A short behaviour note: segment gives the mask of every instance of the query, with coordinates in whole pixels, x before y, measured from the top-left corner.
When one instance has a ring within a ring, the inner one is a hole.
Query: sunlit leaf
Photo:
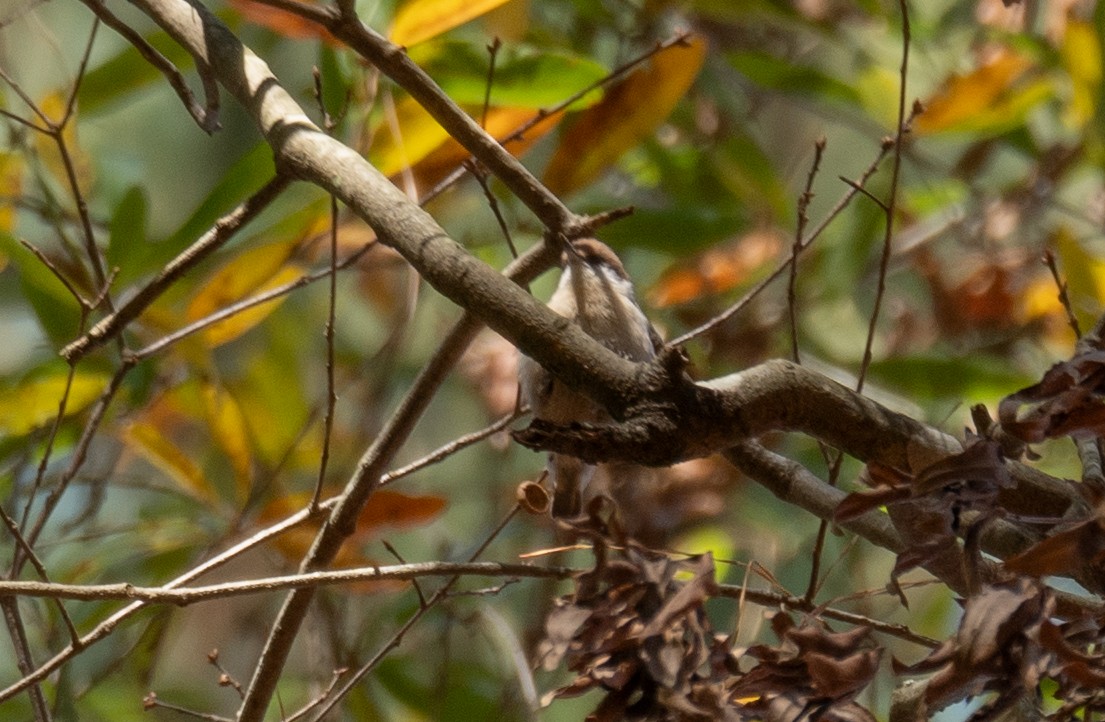
[[[445,508],[445,498],[430,495],[414,496],[382,488],[374,493],[358,518],[356,529],[358,535],[376,535],[388,528],[404,529],[425,524],[438,516]]]
[[[212,439],[227,456],[234,471],[236,496],[239,502],[245,501],[248,497],[252,480],[252,448],[247,431],[248,427],[243,412],[234,397],[225,389],[211,383],[206,382],[201,385],[205,416]]]
[[[1049,245],[1056,250],[1059,271],[1067,288],[1067,294],[1072,308],[1083,330],[1091,328],[1100,312],[1101,305],[1105,300],[1105,260],[1089,253],[1067,227],[1061,226],[1056,231]],[[1062,319],[1061,325],[1065,325],[1065,312],[1059,301],[1059,291],[1049,273],[1041,275],[1022,295],[1023,314],[1026,320],[1034,320],[1050,315]]]
[[[163,472],[186,492],[203,502],[215,502],[217,496],[200,468],[189,454],[170,439],[162,425],[152,418],[129,423],[124,429],[123,437],[133,449],[140,453],[143,458]]]
[[[66,385],[67,373],[57,373],[51,375],[26,380],[0,393],[0,435],[22,435],[51,422],[56,418]],[[66,405],[66,416],[79,412],[95,400],[103,391],[109,377],[103,374],[86,372],[76,372]]]
[[[381,488],[372,494],[357,521],[355,537],[360,543],[374,538],[387,529],[407,529],[425,524],[437,517],[444,509],[445,499],[435,496],[414,496]],[[318,524],[302,526],[280,536],[276,541],[278,548],[290,561],[297,562],[309,549],[318,528]],[[299,492],[279,496],[262,509],[260,517],[263,522],[272,523],[307,507],[313,492]],[[356,544],[345,544],[335,562],[335,566],[344,567],[372,563],[357,548]],[[392,584],[379,583],[368,586],[375,589],[394,588]],[[333,490],[323,494],[324,499],[333,495]]]
[[[918,132],[961,131],[977,131],[998,132],[1015,126],[1022,122],[1028,111],[1051,94],[1051,83],[1045,80],[1031,80],[1027,74],[1035,64],[1031,58],[1009,49],[1003,49],[973,71],[965,75],[952,77],[938,94],[925,103],[925,111],[913,124]]]
[[[195,294],[186,311],[186,320],[194,322],[247,297],[292,281],[302,275],[303,268],[287,261],[299,240],[294,238],[247,251],[235,257],[212,275]],[[203,330],[204,342],[210,349],[233,340],[258,324],[279,307],[286,297],[282,296],[249,308]]]
[[[1071,19],[1067,25],[1060,50],[1063,63],[1071,80],[1071,93],[1065,116],[1071,126],[1081,129],[1094,117],[1100,93],[1103,74],[1102,65],[1102,48],[1098,32],[1090,23]]]
[[[384,174],[393,177],[403,171],[410,170],[419,189],[429,187],[460,165],[470,154],[456,141],[413,99],[407,97],[396,106],[398,138],[390,124],[380,130],[368,155],[370,161]],[[487,114],[485,130],[494,137],[504,138],[521,125],[534,117],[534,110],[527,108],[491,108]],[[505,144],[506,149],[516,155],[520,155],[554,127],[563,116],[558,112],[543,119],[526,133],[522,140]]]
[[[638,144],[666,119],[679,100],[684,96],[697,74],[705,58],[706,41],[696,36],[685,46],[678,45],[668,48],[654,56],[646,67],[637,70],[608,90],[603,100],[580,114],[565,132],[545,174],[545,182],[554,193],[563,194],[586,185],[595,179],[627,150]]]
[[[509,0],[408,0],[399,7],[389,33],[391,41],[402,46],[411,46],[429,39],[467,22],[503,4]]]

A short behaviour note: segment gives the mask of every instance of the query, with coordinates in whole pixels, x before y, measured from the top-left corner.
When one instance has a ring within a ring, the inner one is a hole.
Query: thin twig
[[[467,163],[470,172],[480,186],[491,210],[508,245],[512,258],[518,258],[518,251],[500,208],[499,203],[492,192],[485,173],[475,160],[471,160]]]
[[[1071,305],[1068,293],[1068,285],[1062,278],[1057,266],[1057,262],[1054,253],[1048,248],[1044,253],[1042,259],[1045,264],[1051,273],[1057,288],[1058,296],[1059,301],[1065,312],[1068,324],[1075,333],[1076,338],[1081,338],[1082,334],[1079,322],[1075,314]]]
[[[388,472],[381,477],[380,485],[384,486],[417,471],[440,461],[471,445],[502,431],[521,415],[522,411],[516,410],[491,424],[483,429],[461,436],[427,455],[402,467]]]
[[[74,363],[92,350],[119,334],[130,322],[134,320],[182,276],[228,242],[234,235],[272,203],[290,184],[291,178],[279,174],[231,211],[216,221],[214,225],[191,245],[172,260],[152,279],[138,290],[116,310],[104,318],[86,333],[65,347],[60,353],[69,363]]]
[[[50,579],[45,567],[31,546],[27,543],[14,519],[0,505],[0,518],[17,544],[21,548],[43,582],[50,583]],[[61,600],[56,600],[59,613],[65,624],[70,636],[71,644],[79,645],[79,635],[73,622]]]
[[[487,116],[490,106],[490,101],[498,52],[502,46],[500,38],[496,35],[490,44],[486,46],[489,54],[489,60],[487,78],[485,85],[485,92],[480,124],[482,128],[486,129]]]
[[[904,137],[910,130],[912,115],[907,120],[907,78],[911,38],[910,33],[910,24],[907,0],[898,0],[902,16],[902,59],[900,69],[897,122],[897,130],[893,142],[893,159],[888,200],[884,206],[886,221],[875,296],[862,360],[856,387],[857,392],[862,392],[868,370],[872,360],[872,350],[885,291],[894,234],[894,218],[897,201]],[[915,104],[915,111],[920,107]]]
[[[190,335],[212,325],[258,305],[271,301],[317,281],[332,275],[329,267],[322,270],[302,275],[297,279],[273,288],[265,292],[251,296],[204,317],[132,353],[131,357],[136,361],[143,360]],[[337,264],[337,270],[343,270],[355,262],[373,246],[374,242],[369,242]]]
[[[340,690],[331,697],[315,718],[315,722],[320,722],[327,713],[363,678],[376,667],[390,651],[398,647],[406,633],[434,606],[445,599],[451,589],[462,575],[455,575],[439,588],[435,594],[408,619],[382,648],[364,665],[349,678]],[[516,504],[469,558],[469,564],[475,561],[521,509],[520,505]]]
[[[76,585],[30,581],[0,581],[0,596],[65,599],[86,601],[137,600],[148,604],[185,606],[220,599],[271,593],[277,591],[379,581],[409,581],[424,577],[444,577],[475,576],[495,578],[541,578],[562,579],[578,573],[579,569],[556,566],[540,566],[524,563],[476,562],[477,555],[464,562],[444,562],[440,561],[405,563],[396,565],[378,565],[327,571],[310,572],[248,580],[184,587],[179,584],[147,587],[124,583],[93,585]],[[298,522],[309,518],[304,512],[294,517]],[[281,525],[282,532],[289,528],[286,523]]]
[[[180,72],[169,59],[148,43],[143,36],[112,13],[101,0],[81,0],[102,21],[117,32],[142,55],[144,59],[163,75],[176,93],[191,116],[204,132],[211,134],[220,129],[219,112],[220,99],[217,84],[210,69],[199,58],[195,58],[197,71],[199,73],[205,94],[206,106],[200,105]]]
[[[3,615],[15,653],[17,667],[22,674],[27,675],[34,666],[33,659],[16,597],[0,596],[0,611]],[[41,687],[37,682],[26,688],[36,722],[50,722],[51,716]]]
[[[318,475],[314,491],[309,506],[310,511],[317,509],[323,490],[329,460],[334,417],[336,405],[334,341],[336,314],[337,279],[338,219],[338,204],[336,196],[330,195],[330,206],[329,261],[330,265],[329,282],[328,314],[324,332],[326,351],[326,408],[324,418],[324,428]],[[327,110],[323,99],[321,73],[316,66],[313,73],[315,94],[324,128],[328,134],[333,130],[333,121]]]
[[[794,241],[791,254],[787,293],[789,322],[791,335],[792,359],[797,363],[801,363],[798,336],[797,309],[797,295],[796,291],[798,258],[800,254],[802,241],[808,221],[808,207],[813,197],[812,186],[817,175],[827,142],[823,136],[816,141],[814,158],[807,176],[805,188],[798,201],[797,208],[797,221]]]

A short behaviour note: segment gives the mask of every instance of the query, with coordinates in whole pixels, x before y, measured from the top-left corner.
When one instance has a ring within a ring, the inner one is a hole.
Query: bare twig
[[[414,472],[438,462],[471,445],[505,429],[521,415],[521,411],[516,411],[501,418],[485,428],[460,437],[425,456],[400,468],[388,472],[381,477],[380,486],[389,484]]]
[[[1079,321],[1074,313],[1069,299],[1067,283],[1063,280],[1058,268],[1055,254],[1048,248],[1044,253],[1042,259],[1049,270],[1056,285],[1060,303],[1066,314],[1068,324],[1074,332],[1076,338],[1082,337]]]
[[[330,267],[322,270],[302,275],[294,280],[234,303],[196,321],[130,354],[134,361],[142,360],[161,351],[184,338],[212,325],[258,305],[271,301],[324,278],[332,276]],[[355,263],[372,245],[371,241],[340,261],[335,268],[340,271]]]
[[[888,201],[882,205],[885,215],[885,225],[883,243],[878,275],[877,287],[870,318],[863,356],[857,382],[856,391],[862,392],[866,377],[872,358],[873,345],[882,303],[885,294],[894,230],[894,218],[897,202],[904,138],[910,130],[912,115],[907,119],[907,78],[911,38],[910,33],[910,24],[907,0],[898,0],[902,18],[902,59],[900,68],[896,134],[893,139],[893,158]],[[916,104],[915,111],[920,107]]]
[[[72,364],[89,352],[117,335],[182,276],[221,247],[249,222],[272,203],[288,186],[292,179],[279,174],[229,213],[224,216],[190,246],[171,261],[152,279],[138,290],[116,310],[103,319],[81,337],[72,342],[61,351],[61,355]]]
[[[210,68],[197,57],[196,64],[205,94],[206,106],[200,105],[178,69],[174,66],[172,62],[147,42],[144,37],[112,13],[101,0],[82,0],[96,15],[98,19],[116,31],[142,55],[144,59],[163,75],[176,93],[191,116],[205,133],[212,134],[220,128],[219,115],[219,95],[218,88]]]
[[[314,492],[309,505],[310,510],[315,510],[320,502],[329,460],[334,416],[337,398],[335,387],[334,340],[336,313],[337,279],[338,219],[338,205],[336,197],[330,194],[330,208],[329,259],[330,265],[328,311],[324,334],[326,349],[326,375],[327,381],[323,439],[319,465],[319,470]],[[316,66],[313,74],[316,99],[326,132],[332,133],[333,123],[323,101],[321,74]]]
[[[500,578],[566,578],[580,570],[564,567],[544,566],[522,563],[476,562],[477,555],[465,562],[419,562],[304,573],[191,587],[172,586],[146,587],[126,583],[95,585],[74,585],[28,581],[0,581],[0,596],[64,599],[88,601],[119,600],[139,600],[150,604],[183,606],[225,598],[271,593],[276,591],[379,581],[409,581],[424,577],[445,577],[474,576]],[[308,518],[304,513],[299,520]]]
[[[352,675],[338,692],[331,697],[315,718],[315,722],[320,722],[329,711],[362,679],[377,666],[388,653],[399,646],[406,633],[433,607],[447,597],[448,593],[460,578],[459,574],[450,578],[426,603],[416,610],[383,647],[364,665]],[[516,504],[511,510],[470,556],[468,563],[473,563],[483,552],[520,510],[520,506]]]
[[[23,536],[19,527],[11,516],[0,505],[0,518],[20,548],[32,565],[43,582],[50,582],[45,566]],[[79,646],[79,635],[71,618],[61,600],[57,600],[57,608],[70,636],[71,643]]]
[[[796,290],[798,257],[801,251],[802,241],[808,221],[808,207],[813,197],[812,186],[818,172],[827,141],[823,135],[814,145],[814,158],[807,176],[806,185],[797,203],[797,221],[794,241],[791,254],[787,294],[789,323],[791,336],[792,358],[796,363],[801,363],[798,336],[797,309],[797,295]]]
[[[3,615],[15,651],[16,665],[20,672],[26,675],[34,669],[34,663],[18,604],[17,598],[8,596],[0,596],[0,611]],[[50,712],[40,685],[36,683],[27,687],[27,691],[36,722],[50,722],[51,718]]]

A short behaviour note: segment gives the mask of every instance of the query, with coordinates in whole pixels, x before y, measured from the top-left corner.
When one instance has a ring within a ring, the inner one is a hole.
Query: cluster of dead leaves
[[[851,699],[872,680],[882,651],[871,645],[866,627],[834,635],[815,621],[797,627],[784,613],[776,615],[775,629],[782,639],[780,646],[757,645],[742,653],[732,648],[729,636],[713,631],[704,603],[716,590],[713,559],[709,554],[678,560],[630,544],[613,560],[607,541],[593,527],[576,529],[595,541],[597,563],[594,569],[577,577],[575,594],[559,600],[546,621],[546,636],[538,650],[546,670],[563,664],[577,675],[570,684],[550,693],[545,700],[574,696],[598,688],[606,695],[588,719],[598,722],[628,719],[657,720],[794,720],[812,714],[810,719],[873,722],[874,717]],[[740,670],[742,659],[755,662],[748,673]]]
[[[1105,710],[1105,658],[1099,651],[1105,638],[1101,618],[1080,620],[1059,624],[1052,622],[1056,602],[1051,591],[1034,580],[1020,578],[991,586],[967,600],[959,630],[927,658],[910,667],[897,666],[897,672],[908,674],[931,673],[923,695],[926,711],[936,711],[956,702],[990,692],[998,693],[971,717],[972,722],[992,719],[1025,698],[1035,701],[1037,685],[1047,677],[1058,683],[1054,696],[1062,702],[1062,707],[1047,719],[1069,720],[1079,708],[1085,712]]]
[[[956,544],[957,537],[962,531],[969,540],[976,540],[986,522],[1001,514],[997,498],[1001,491],[1012,486],[1013,482],[1005,465],[1002,448],[997,441],[972,436],[961,453],[952,455],[927,467],[913,477],[894,469],[873,464],[868,466],[868,476],[876,488],[849,494],[836,509],[835,518],[838,522],[847,521],[884,505],[908,504],[913,527],[909,531],[909,546],[898,556],[892,575],[892,582],[905,572],[928,563]],[[963,519],[966,512],[977,512],[978,516],[964,530]],[[977,560],[977,554],[970,554],[969,560]]]

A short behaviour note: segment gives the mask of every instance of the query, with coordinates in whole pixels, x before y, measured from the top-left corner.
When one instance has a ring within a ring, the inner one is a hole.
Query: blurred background
[[[807,238],[876,161],[897,123],[903,23],[898,3],[879,0],[473,1],[468,22],[434,24],[431,3],[359,1],[361,19],[403,46],[453,98],[499,138],[536,119],[511,149],[578,213],[633,205],[635,212],[599,234],[622,255],[646,312],[667,339],[682,335],[724,311],[787,260],[818,139],[826,141],[806,212]],[[970,404],[994,405],[1070,354],[1074,340],[1043,254],[1051,252],[1083,330],[1096,319],[1105,290],[1101,9],[1095,2],[911,2],[906,111],[923,102],[904,145],[886,290],[864,391],[881,403],[957,435],[969,423]],[[192,121],[165,80],[110,28],[99,27],[82,73],[94,17],[82,4],[18,0],[0,9],[0,109],[0,503],[16,519],[37,514],[70,463],[91,407],[119,366],[119,349],[109,345],[78,364],[41,484],[35,482],[69,371],[57,352],[89,326],[72,295],[21,242],[33,245],[88,297],[96,296],[73,186],[56,141],[24,124],[60,120],[77,82],[75,112],[61,133],[96,242],[114,270],[113,297],[123,299],[273,175],[271,155],[242,111],[224,94],[220,131],[209,137]],[[306,504],[317,480],[325,432],[328,285],[323,279],[194,334],[147,357],[129,373],[36,547],[55,582],[157,585]],[[467,157],[403,91],[310,24],[264,5],[238,0],[209,4],[264,60],[318,122],[313,67],[337,138],[359,150],[432,213],[455,240],[498,269],[512,258],[496,212],[520,250],[540,240],[541,224],[495,180],[442,183]],[[528,664],[553,597],[569,585],[528,580],[491,592],[456,597],[421,622],[342,706],[344,719],[527,719]],[[190,608],[146,610],[44,685],[62,720],[137,719],[147,691],[187,707],[230,716],[239,700],[206,661],[212,647],[229,673],[247,681],[281,596],[259,595]],[[460,312],[422,283],[393,251],[373,246],[337,278],[334,368],[337,398],[326,478],[327,496],[338,491]],[[623,511],[626,525],[653,548],[716,555],[720,581],[800,594],[807,589],[819,520],[780,502],[718,459],[701,459],[665,471]],[[517,484],[538,477],[545,459],[498,434],[385,486],[374,498],[340,564],[394,563],[385,540],[407,561],[465,558],[514,505]],[[137,350],[228,305],[327,267],[330,219],[328,197],[303,184],[292,187],[223,249],[171,287],[123,336]],[[858,193],[800,257],[793,300],[801,362],[850,386],[856,384],[876,293],[886,214],[873,199]],[[320,693],[336,668],[363,664],[419,605],[408,584],[335,587],[322,592],[280,687],[289,711]],[[516,351],[485,331],[448,379],[397,460],[399,467],[514,411]],[[831,532],[821,559],[818,602],[866,591],[840,605],[938,639],[953,629],[959,609],[942,585],[908,586],[909,610],[884,591],[894,556]],[[785,277],[687,345],[697,376],[710,379],[793,353]],[[293,571],[314,534],[303,528],[262,546],[205,579],[226,581]],[[482,558],[507,561],[560,544],[548,518],[523,515],[512,520]],[[712,599],[710,618],[740,646],[771,637],[762,609]],[[40,661],[68,640],[52,605],[28,602],[22,607]],[[111,9],[178,65],[199,93],[190,58],[131,6]],[[779,435],[769,445],[826,477],[823,453],[807,438]],[[373,241],[372,229],[342,212],[336,247],[344,259]],[[553,703],[542,719],[581,719],[597,702],[594,695]],[[1043,446],[1043,469],[1060,476],[1078,473],[1068,448]],[[67,604],[82,631],[121,605]],[[865,704],[886,711],[894,681],[888,673],[868,689]],[[891,193],[891,157],[865,186],[879,200]],[[880,637],[897,658],[913,663],[928,650]],[[571,680],[562,670],[536,673],[537,695]],[[580,550],[546,554],[552,563],[588,565],[592,557]],[[0,706],[6,720],[30,717],[22,695]],[[839,484],[855,489],[860,464],[845,460]],[[0,682],[19,679],[13,658],[0,654]],[[556,271],[532,284],[535,296],[548,298]]]

